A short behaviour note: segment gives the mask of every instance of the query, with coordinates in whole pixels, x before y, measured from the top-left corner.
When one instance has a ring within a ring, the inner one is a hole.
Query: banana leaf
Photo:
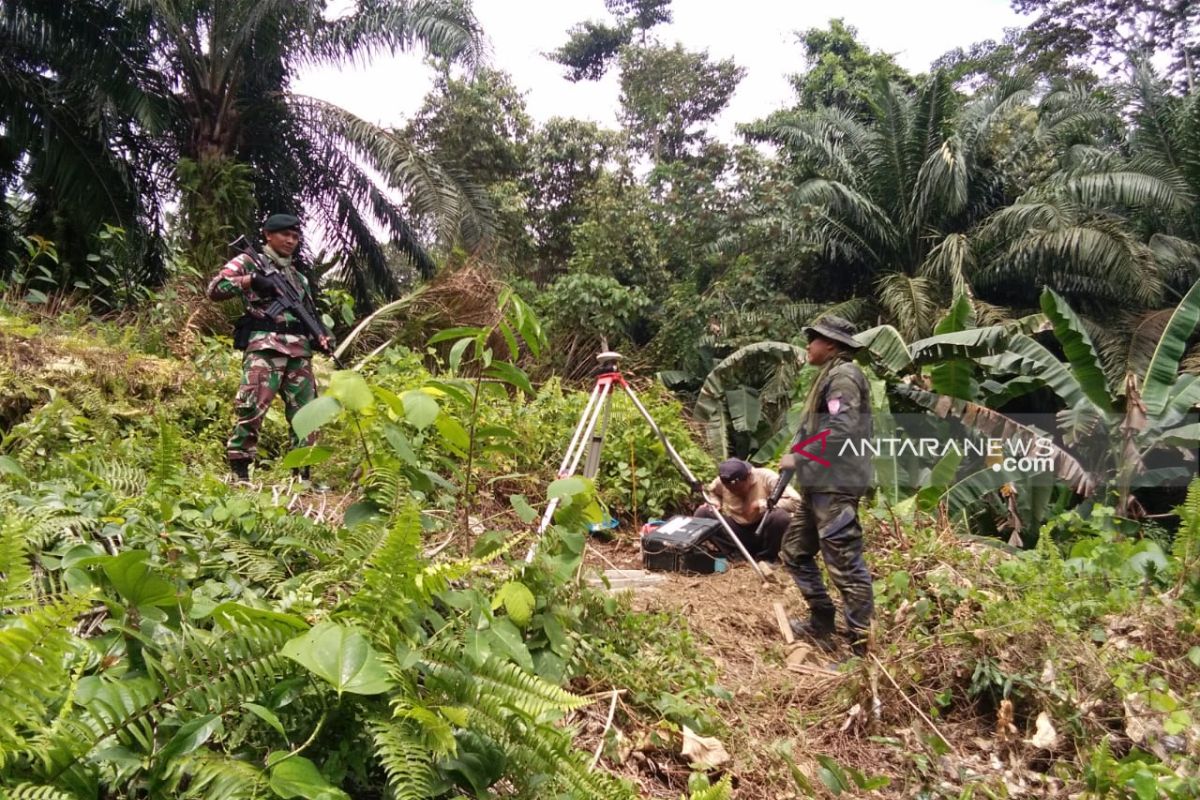
[[[1141,392],[1141,398],[1146,408],[1147,416],[1154,417],[1160,415],[1164,410],[1171,392],[1178,379],[1179,364],[1189,339],[1200,321],[1200,281],[1194,284],[1174,311],[1160,338],[1145,374]]]
[[[903,375],[911,371],[912,365],[908,347],[897,330],[889,325],[881,325],[856,334],[855,338],[860,342],[873,361],[887,372],[896,376]]]
[[[976,398],[978,386],[975,376],[977,367],[971,359],[960,357],[951,357],[934,364],[930,372],[931,386],[935,392],[965,399]],[[974,326],[974,310],[968,298],[964,295],[959,295],[947,314],[934,328],[935,336],[963,332]]]
[[[981,358],[979,362],[991,371],[1010,374],[1037,376],[1057,394],[1068,408],[1074,408],[1081,402],[1092,403],[1076,378],[1064,364],[1040,343],[1025,335],[1015,335],[1008,340],[1006,351],[997,355]]]
[[[728,457],[731,453],[730,430],[733,425],[734,416],[729,407],[729,393],[744,389],[745,385],[737,376],[738,369],[756,359],[764,359],[780,367],[787,365],[799,367],[805,363],[806,354],[804,349],[786,342],[764,341],[742,347],[718,363],[706,377],[693,410],[694,417],[701,426],[710,450],[719,457]],[[750,410],[744,405],[739,409],[743,425],[746,411]]]
[[[1182,375],[1178,380],[1172,390],[1162,417],[1164,419],[1181,418],[1186,414],[1196,409],[1200,404],[1200,377],[1193,375]]]
[[[919,490],[917,494],[918,506],[923,510],[929,510],[935,507],[948,486],[952,485],[953,480],[962,461],[963,455],[952,450],[948,450],[934,466],[924,487]]]
[[[1010,335],[1009,331],[1000,326],[985,327],[935,335],[914,342],[910,347],[910,353],[913,363],[918,365],[941,362],[953,358],[976,359],[1004,352]]]
[[[892,387],[896,394],[930,411],[942,419],[955,419],[968,428],[1003,440],[1018,439],[1032,446],[1040,439],[1045,439],[1046,435],[1031,427],[1020,424],[1001,413],[976,403],[929,392],[904,384]],[[1096,478],[1087,471],[1071,453],[1051,442],[1044,444],[1051,449],[1055,475],[1066,483],[1076,493],[1085,496],[1090,495],[1095,488]]]
[[[1041,307],[1053,326],[1055,336],[1061,344],[1075,379],[1082,391],[1096,407],[1104,411],[1113,410],[1112,394],[1095,348],[1080,319],[1064,300],[1052,290],[1048,288],[1043,291],[1041,298]]]

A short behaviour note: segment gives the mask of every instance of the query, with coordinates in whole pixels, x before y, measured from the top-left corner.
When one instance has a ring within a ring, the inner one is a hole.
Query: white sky
[[[771,0],[674,0],[674,23],[653,29],[663,43],[682,42],[689,50],[707,49],[714,58],[732,58],[747,71],[728,109],[716,122],[720,137],[730,139],[734,124],[760,118],[786,105],[791,96],[785,75],[802,70],[801,48],[795,41],[794,31],[825,26],[830,17],[841,17],[858,31],[859,40],[872,49],[893,53],[904,68],[919,73],[946,50],[1003,35],[1004,28],[1022,25],[1022,18],[1012,11],[1007,0],[841,0],[837,3]],[[586,19],[610,20],[602,0],[474,0],[474,9],[490,42],[492,64],[510,73],[518,89],[526,93],[527,111],[539,122],[554,116],[577,117],[616,127],[619,89],[612,71],[601,82],[570,83],[562,77],[563,68],[540,55],[561,46],[571,25]],[[293,90],[337,103],[359,116],[379,124],[400,126],[419,106],[431,83],[431,72],[418,53],[376,59],[370,66],[310,71],[296,80]]]

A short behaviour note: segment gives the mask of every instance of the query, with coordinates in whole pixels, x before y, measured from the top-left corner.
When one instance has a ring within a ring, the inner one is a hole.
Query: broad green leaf
[[[895,375],[902,375],[910,371],[912,367],[911,358],[908,347],[900,333],[891,325],[880,325],[855,335],[856,340],[863,344],[864,349],[870,356],[873,362],[884,368],[885,372]]]
[[[1197,280],[1174,311],[1161,336],[1148,366],[1142,388],[1142,399],[1146,406],[1147,414],[1152,418],[1162,413],[1171,389],[1178,379],[1179,364],[1187,344],[1200,319],[1200,281]]]
[[[280,463],[283,469],[293,469],[317,465],[326,462],[334,453],[328,448],[322,446],[299,447],[289,452]]]
[[[510,581],[503,584],[492,600],[492,609],[495,610],[503,606],[509,616],[519,627],[524,628],[529,622],[536,604],[535,597],[528,587],[517,581]]]
[[[300,441],[305,441],[310,434],[334,419],[340,414],[342,407],[337,399],[329,395],[322,395],[300,408],[292,419],[292,427]]]
[[[468,432],[458,420],[446,414],[440,414],[437,419],[435,426],[442,437],[449,445],[465,454],[470,447],[471,440]]]
[[[934,327],[934,334],[941,334],[962,331],[974,327],[975,323],[975,317],[974,308],[966,294],[958,294],[954,302],[944,317]]]
[[[388,422],[384,427],[384,436],[398,458],[405,463],[414,466],[418,464],[418,459],[408,439],[399,428]]]
[[[264,721],[286,739],[286,732],[281,722],[276,714],[271,710],[259,704],[248,702],[244,702],[241,706]]]
[[[0,475],[7,474],[15,475],[22,478],[27,477],[20,464],[9,456],[0,455]]]
[[[365,635],[359,631],[327,620],[318,625],[302,636],[289,640],[282,649],[282,654],[300,664],[335,687],[340,695],[346,692],[363,695],[381,694],[393,687],[383,663]]]
[[[155,572],[145,563],[149,556],[149,552],[142,550],[130,550],[108,558],[103,561],[103,570],[128,606],[171,606],[177,604],[177,596],[175,586]]]
[[[840,796],[844,792],[854,789],[838,762],[828,756],[818,755],[817,759],[820,765],[818,769],[818,776],[823,784],[836,796]]]
[[[531,507],[524,495],[510,495],[509,498],[510,503],[523,523],[528,524],[532,522],[537,516],[536,510]]]
[[[305,800],[350,800],[350,796],[327,781],[313,762],[301,756],[293,756],[284,758],[282,753],[272,753],[268,760],[270,764],[270,787],[282,800],[291,800],[298,798]]]
[[[495,640],[503,651],[507,653],[514,662],[525,669],[532,672],[534,668],[532,658],[520,632],[514,624],[504,617],[493,620],[490,630]]]
[[[233,630],[248,623],[275,628],[285,627],[300,631],[308,630],[308,623],[300,616],[273,610],[253,607],[230,601],[215,606],[209,613],[216,624],[227,630]]]
[[[520,352],[519,346],[511,327],[506,321],[502,320],[499,323],[499,328],[509,350],[508,358],[514,361],[519,358]]]
[[[427,344],[431,345],[464,337],[468,337],[475,338],[484,336],[487,332],[484,328],[478,327],[463,326],[459,327],[454,327],[443,330],[435,334],[428,340]]]
[[[362,375],[352,370],[340,370],[332,373],[327,394],[337,399],[344,407],[356,412],[361,412],[374,406],[374,394]]]
[[[399,396],[389,390],[376,386],[371,388],[376,397],[386,405],[397,418],[403,419],[405,416],[405,408]]]
[[[450,368],[453,372],[457,372],[461,363],[466,348],[472,344],[476,339],[468,337],[458,340],[451,349],[448,360]]]
[[[569,500],[574,497],[589,491],[588,480],[577,476],[556,479],[551,482],[547,490],[547,499],[556,499]]]
[[[503,361],[495,361],[484,371],[487,376],[506,382],[518,388],[529,396],[533,396],[535,392],[526,373],[511,363]]]
[[[1074,376],[1086,396],[1100,409],[1106,411],[1112,411],[1112,399],[1107,380],[1099,362],[1099,357],[1088,333],[1079,317],[1062,298],[1052,290],[1048,288],[1043,291],[1041,298],[1041,308],[1053,326],[1055,336],[1059,340]]]
[[[418,430],[423,430],[436,420],[440,411],[437,401],[433,397],[421,390],[411,390],[403,394],[401,398],[404,406],[406,420]]]
[[[171,760],[193,752],[205,744],[213,734],[221,731],[223,727],[221,717],[213,714],[207,714],[184,724],[170,741],[154,756],[162,763],[170,763]]]

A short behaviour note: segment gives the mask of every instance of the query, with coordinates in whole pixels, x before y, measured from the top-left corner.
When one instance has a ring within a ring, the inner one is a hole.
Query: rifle
[[[314,345],[331,358],[339,369],[345,368],[335,353],[335,341],[331,332],[326,329],[317,316],[310,297],[296,286],[270,259],[264,258],[251,247],[243,234],[228,245],[252,259],[258,272],[269,282],[275,299],[265,310],[270,317],[274,318],[286,311],[293,315],[305,326]],[[323,348],[320,343],[323,336],[328,344]]]
[[[780,472],[779,478],[772,492],[766,502],[766,508],[755,532],[755,540],[760,541],[763,527],[769,514],[779,502],[791,481],[796,470],[785,469]]]

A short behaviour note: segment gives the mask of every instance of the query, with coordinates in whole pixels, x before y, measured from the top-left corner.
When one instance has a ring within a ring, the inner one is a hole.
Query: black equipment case
[[[648,570],[700,574],[711,574],[718,570],[717,561],[722,557],[715,551],[713,538],[720,530],[720,522],[715,519],[677,516],[644,535],[642,539],[643,567]]]

